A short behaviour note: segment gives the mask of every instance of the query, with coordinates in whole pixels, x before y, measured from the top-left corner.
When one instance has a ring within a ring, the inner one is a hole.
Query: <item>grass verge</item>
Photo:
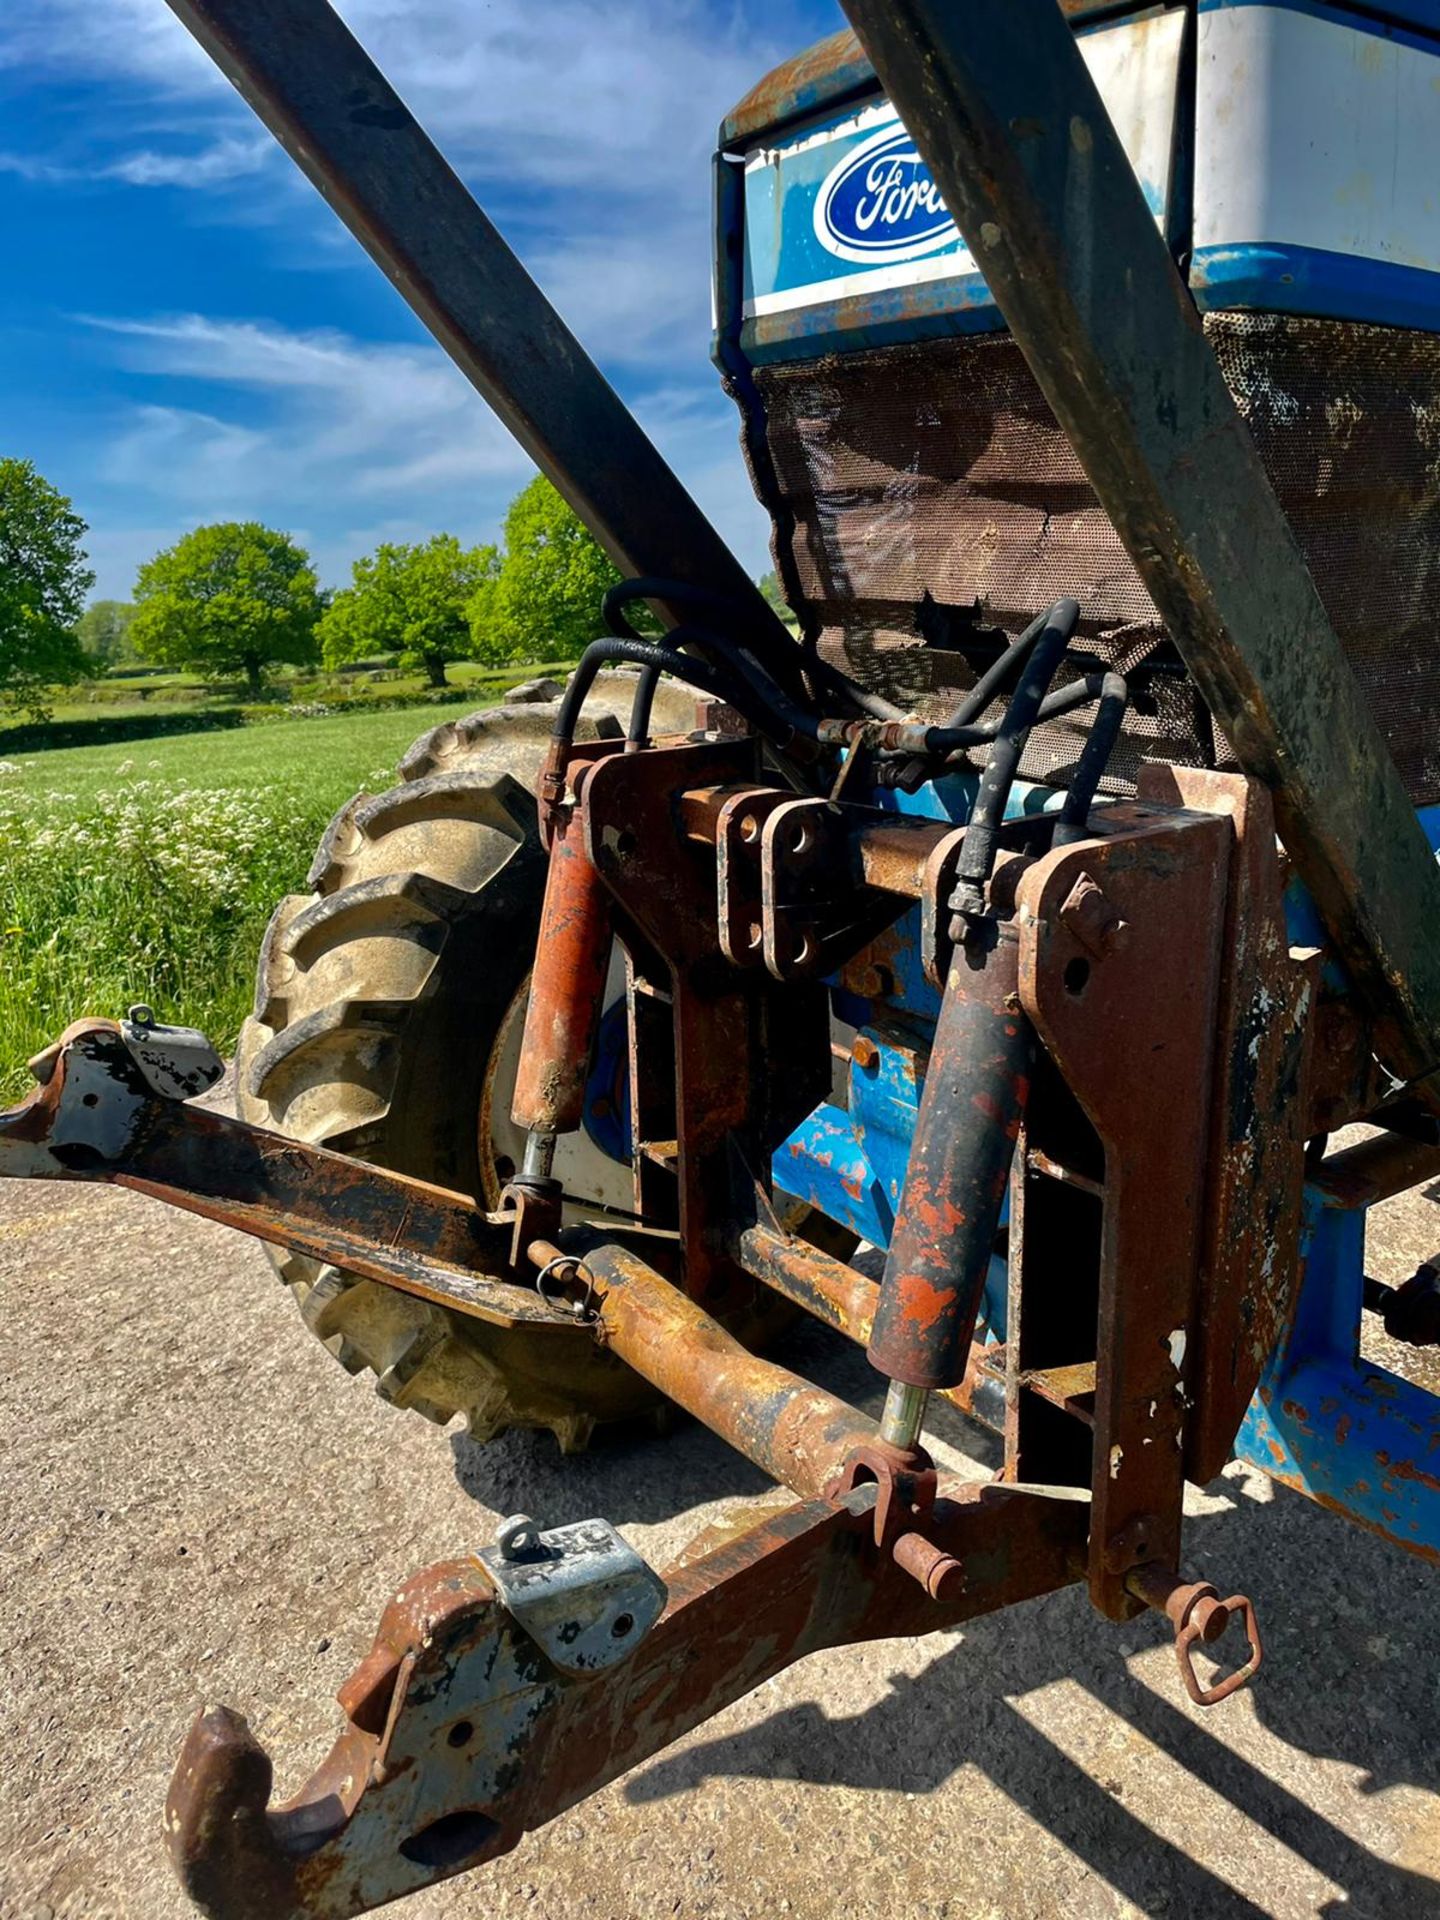
[[[31,1086],[23,1063],[76,1017],[117,1016],[137,999],[152,1004],[160,1018],[200,1027],[227,1053],[250,1004],[255,959],[267,919],[281,895],[302,888],[317,841],[331,815],[355,790],[384,791],[410,741],[439,717],[416,709],[270,721],[220,733],[190,733],[132,746],[117,744],[9,755],[0,765],[0,1101],[13,1100]]]

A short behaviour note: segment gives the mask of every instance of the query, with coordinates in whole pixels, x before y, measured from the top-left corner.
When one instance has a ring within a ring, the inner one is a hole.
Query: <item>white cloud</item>
[[[109,450],[110,475],[172,496],[221,481],[230,492],[254,498],[301,498],[323,488],[322,497],[345,499],[472,484],[527,471],[526,457],[439,350],[361,342],[333,332],[294,332],[270,325],[215,320],[192,315],[149,321],[91,319],[89,323],[111,338],[117,359],[134,371],[237,388],[250,396],[246,429],[233,428],[205,413],[147,406],[134,410]],[[172,452],[152,463],[157,434],[172,439]]]
[[[345,0],[339,9],[397,89],[474,180],[614,194],[663,206],[677,198],[699,205],[709,196],[703,163],[720,116],[774,60],[796,49],[784,39],[785,9],[737,6],[721,17],[701,0],[671,0],[662,8],[643,0],[620,0],[601,10],[590,0],[545,0],[541,21],[531,0]],[[130,111],[141,112],[146,97],[172,111],[180,99],[203,103],[212,128],[218,101],[233,99],[211,64],[160,0],[9,0],[0,27],[0,65],[67,80],[129,81],[137,94]],[[253,127],[247,111],[234,99],[236,126]]]
[[[764,567],[764,519],[752,502],[737,444],[737,421],[709,363],[710,150],[719,116],[775,61],[802,45],[813,22],[796,24],[806,0],[615,0],[604,10],[582,0],[339,0],[340,10],[481,199],[590,352],[615,375],[661,447],[750,567]],[[96,337],[129,371],[158,379],[144,404],[97,417],[96,478],[111,495],[90,517],[121,507],[153,551],[155,525],[252,514],[314,533],[316,561],[330,580],[377,538],[415,537],[445,525],[466,537],[491,537],[507,499],[531,471],[523,454],[438,349],[193,315],[95,320]],[[237,227],[236,248],[266,247],[269,266],[371,270],[161,0],[0,0],[0,67],[69,89],[90,85],[105,109],[58,122],[85,129],[60,151],[0,155],[0,168],[58,182],[98,178],[141,187],[180,185],[210,190],[216,214]],[[109,542],[115,568],[129,565],[119,533]],[[241,225],[269,228],[270,241],[239,234]],[[319,281],[313,311],[323,317],[327,291]]]
[[[89,319],[111,357],[130,371],[167,381],[204,383],[204,404],[142,402],[121,410],[101,432],[92,467],[96,478],[150,525],[167,509],[182,526],[218,518],[258,517],[292,528],[312,522],[320,529],[316,553],[327,578],[342,577],[358,548],[334,529],[353,519],[360,527],[404,522],[428,533],[443,525],[474,538],[493,528],[508,498],[532,470],[524,454],[438,349],[363,343],[333,332],[301,332],[192,315],[146,321]],[[224,390],[234,390],[236,418],[225,418]]]
[[[99,435],[93,475],[149,527],[169,513],[180,527],[218,518],[259,517],[292,529],[312,527],[316,561],[326,581],[344,579],[351,560],[381,539],[419,539],[444,526],[472,539],[494,538],[506,504],[533,469],[522,451],[438,348],[369,344],[332,331],[292,332],[279,327],[189,315],[141,321],[88,318],[105,352],[129,371],[166,381],[204,383],[204,404],[142,402],[123,409]],[[765,522],[751,495],[739,453],[735,412],[715,387],[676,384],[658,388],[637,409],[648,433],[748,565],[764,566]],[[120,572],[151,551],[116,538],[105,556]],[[129,586],[107,569],[102,587],[124,594]],[[239,419],[225,418],[225,390],[234,390]]]
[[[611,365],[683,360],[701,372],[708,330],[711,149],[719,117],[775,59],[795,49],[804,32],[786,29],[791,6],[734,0],[722,10],[710,0],[615,0],[605,10],[583,0],[451,0],[341,0],[347,20],[488,208],[591,352]],[[297,208],[312,261],[359,263],[349,246],[324,247],[339,230],[161,0],[0,0],[0,64],[64,83],[104,82],[106,110],[85,120],[84,150],[5,155],[0,167],[59,182],[84,179],[217,190],[217,211],[236,223],[284,225],[286,262],[292,257]],[[263,187],[245,187],[275,155]]]
[[[115,181],[136,186],[181,186],[202,189],[257,173],[273,161],[277,149],[268,134],[242,138],[229,135],[198,151],[165,153],[147,147],[112,159],[83,164],[68,164],[16,153],[0,152],[0,172],[9,172],[31,181],[60,184]]]
[[[161,186],[174,185],[202,188],[258,173],[275,158],[275,144],[266,134],[244,138],[227,136],[194,153],[166,153],[144,148],[106,164],[100,176],[138,186]]]

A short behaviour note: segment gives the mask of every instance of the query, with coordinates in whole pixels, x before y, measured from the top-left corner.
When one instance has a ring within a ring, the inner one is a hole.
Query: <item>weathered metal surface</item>
[[[733,602],[738,620],[777,676],[797,684],[799,650],[743,569],[404,104],[326,0],[169,0],[172,8],[624,572],[700,584]],[[683,621],[690,609],[676,605],[672,616]]]
[[[807,1497],[823,1492],[856,1449],[876,1443],[876,1423],[848,1404],[775,1363],[752,1354],[703,1309],[633,1253],[612,1243],[586,1246],[575,1243],[595,1281],[596,1337],[642,1376],[717,1433],[778,1482]]]
[[[1217,1705],[1248,1683],[1263,1662],[1263,1651],[1252,1601],[1245,1595],[1234,1595],[1222,1601],[1216,1588],[1207,1582],[1186,1582],[1156,1561],[1135,1569],[1126,1579],[1131,1592],[1149,1607],[1166,1614],[1174,1627],[1177,1661],[1188,1696],[1199,1706]],[[1222,1638],[1233,1618],[1242,1622],[1249,1656],[1244,1663],[1220,1681],[1204,1686],[1194,1670],[1192,1654],[1197,1641],[1211,1646]]]
[[[666,1585],[605,1519],[595,1518],[544,1531],[526,1515],[514,1515],[502,1523],[494,1546],[479,1550],[478,1557],[505,1608],[556,1668],[571,1675],[601,1672],[626,1660],[663,1611],[667,1597]]]
[[[647,1063],[639,1006],[635,1010],[634,1065],[641,1106],[660,1077],[673,1089],[673,1161],[687,1290],[715,1304],[738,1277],[727,1251],[733,1149],[757,1167],[824,1095],[829,1082],[827,996],[819,983],[778,984],[759,969],[739,970],[728,961],[720,945],[715,850],[687,836],[685,794],[693,790],[756,784],[757,752],[752,740],[661,747],[598,761],[585,780],[579,805],[588,850],[623,914],[668,977],[668,1023],[653,1014],[642,1024],[652,1034],[664,1023],[672,1050],[654,1069]]]
[[[143,1003],[130,1007],[127,1017],[119,1023],[119,1031],[151,1089],[162,1097],[177,1100],[194,1098],[219,1082],[224,1072],[224,1062],[205,1035],[196,1029],[156,1023],[152,1009]]]
[[[503,1607],[478,1563],[458,1560],[428,1569],[402,1588],[386,1611],[374,1649],[340,1694],[348,1723],[329,1758],[290,1803],[268,1810],[273,1767],[240,1715],[214,1707],[193,1725],[171,1786],[166,1821],[172,1855],[188,1893],[213,1920],[340,1920],[501,1856],[522,1838],[798,1660],[836,1645],[932,1631],[1055,1589],[1075,1578],[1084,1538],[1084,1510],[993,1488],[946,1488],[931,1512],[936,1546],[967,1570],[938,1603],[910,1573],[875,1547],[866,1490],[843,1504],[814,1502],[785,1509],[668,1577],[669,1607],[627,1660],[599,1676],[570,1676],[557,1671]]]
[[[1309,1173],[1308,1182],[1332,1208],[1365,1209],[1430,1180],[1440,1179],[1440,1146],[1388,1131],[1326,1156]]]
[[[838,968],[901,912],[901,901],[892,894],[869,889],[851,874],[850,834],[863,821],[884,827],[884,818],[866,807],[841,807],[823,799],[793,798],[766,813],[760,836],[760,868],[763,958],[768,971],[778,980],[821,976]]]
[[[1152,765],[1141,773],[1140,799],[1219,814],[1233,830],[1218,1004],[1205,1225],[1186,1389],[1192,1404],[1185,1432],[1186,1477],[1203,1486],[1222,1470],[1271,1350],[1289,1319],[1299,1285],[1299,1249],[1309,1106],[1308,1075],[1321,956],[1290,950],[1272,804],[1266,789],[1240,775]]]
[[[854,31],[847,29],[832,35],[773,69],[726,117],[721,126],[720,144],[743,141],[873,87],[875,70]],[[1057,0],[1062,11],[1073,18],[1103,12],[1114,0]]]
[[[764,921],[760,863],[762,833],[771,814],[795,798],[792,792],[757,787],[729,798],[714,821],[713,843],[716,857],[719,938],[722,952],[736,967],[757,967],[765,964]]]
[[[1135,1610],[1120,1568],[1107,1563],[1106,1544],[1135,1528],[1135,1564],[1152,1558],[1178,1565],[1189,1351],[1194,1329],[1195,1286],[1204,1226],[1205,1163],[1230,828],[1222,818],[1115,807],[1107,816],[1109,836],[1040,858],[1019,885],[1020,921],[1027,931],[1020,964],[1020,997],[1042,1040],[1103,1142],[1104,1157],[1093,1443],[1091,1596],[1099,1611],[1121,1619]],[[1085,877],[1101,890],[1127,935],[1099,958],[1067,923],[1063,909]]]
[[[1364,1212],[1351,1191],[1334,1200],[1312,1188],[1306,1199],[1310,1217],[1300,1295],[1292,1320],[1270,1358],[1237,1440],[1236,1455],[1318,1503],[1431,1563],[1440,1561],[1440,1398],[1361,1356],[1357,1335],[1363,1308]]]
[[[1029,1086],[1033,1037],[1017,991],[1020,945],[1015,926],[1006,922],[954,951],[924,1085],[901,1203],[890,1242],[868,1354],[873,1365],[892,1379],[926,1389],[956,1386],[964,1376]]]
[[[94,1180],[126,1186],[275,1244],[502,1326],[536,1325],[576,1339],[575,1321],[548,1308],[531,1289],[509,1280],[510,1220],[485,1214],[448,1191],[153,1093],[113,1022],[82,1022],[68,1030],[45,1083],[20,1106],[0,1115],[0,1177]]]
[[[782,1233],[772,1223],[745,1228],[736,1242],[737,1257],[746,1270],[812,1316],[864,1347],[869,1342],[880,1291],[879,1284],[806,1241]],[[962,1383],[938,1391],[964,1412],[992,1426],[996,1424],[984,1387],[993,1387],[1000,1350],[995,1346],[972,1342]]]
[[[853,32],[843,29],[772,70],[722,121],[719,138],[721,146],[744,141],[775,126],[826,105],[832,105],[853,93],[871,88],[875,72]]]
[[[572,808],[557,815],[550,843],[546,888],[512,1103],[512,1118],[521,1129],[555,1134],[573,1131],[582,1125],[587,1082],[605,998],[612,943],[610,897],[582,842],[582,830]]]
[[[1071,34],[1051,0],[1019,0],[986,12],[924,0],[845,0],[845,8],[1205,698],[1244,767],[1273,789],[1281,831],[1356,982],[1383,1021],[1386,1061],[1407,1078],[1425,1074],[1440,1058],[1440,875],[1392,760],[1375,728],[1169,254]],[[1113,298],[1114,260],[1125,261],[1126,298]]]

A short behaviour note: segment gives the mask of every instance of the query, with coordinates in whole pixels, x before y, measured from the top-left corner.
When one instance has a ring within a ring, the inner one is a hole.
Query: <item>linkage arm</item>
[[[0,1114],[0,1177],[88,1180],[122,1185],[427,1300],[504,1325],[544,1321],[576,1333],[575,1319],[546,1305],[532,1287],[501,1278],[510,1268],[513,1221],[483,1213],[456,1194],[199,1108],[174,1093],[161,1094],[119,1024],[99,1020],[76,1023],[39,1063],[48,1078],[23,1104]],[[150,1048],[152,1058],[164,1053],[158,1038]]]

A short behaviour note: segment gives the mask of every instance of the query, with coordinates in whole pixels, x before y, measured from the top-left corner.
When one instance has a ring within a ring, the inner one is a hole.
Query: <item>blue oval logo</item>
[[[831,253],[847,261],[874,263],[910,261],[960,240],[933,180],[903,126],[888,125],[856,147],[835,166],[823,182],[815,205],[814,228],[817,239]]]

